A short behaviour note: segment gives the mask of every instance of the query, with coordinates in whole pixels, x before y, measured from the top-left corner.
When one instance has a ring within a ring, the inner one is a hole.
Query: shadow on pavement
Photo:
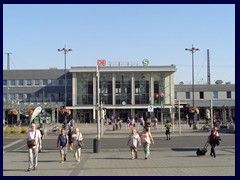
[[[196,148],[171,148],[173,152],[174,151],[196,151],[198,149]]]

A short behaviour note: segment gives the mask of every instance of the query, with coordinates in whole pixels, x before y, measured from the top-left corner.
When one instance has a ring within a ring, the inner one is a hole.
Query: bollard
[[[94,138],[93,141],[93,153],[99,153],[100,151],[100,139]]]

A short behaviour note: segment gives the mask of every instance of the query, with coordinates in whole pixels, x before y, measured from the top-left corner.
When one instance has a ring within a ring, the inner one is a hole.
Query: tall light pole
[[[72,49],[67,49],[65,44],[65,47],[61,49],[58,49],[58,51],[63,51],[64,55],[64,60],[65,66],[64,70],[65,80],[64,79],[65,83],[64,81],[65,89],[64,95],[65,93],[64,98],[65,98],[64,101],[64,105],[66,108],[67,94],[67,88],[66,84],[67,86],[66,73],[66,54],[70,51],[72,51]]]
[[[64,48],[60,49],[58,49],[58,51],[62,51],[64,54],[64,60],[65,66],[64,70],[65,80],[64,79],[65,83],[64,81],[65,88],[64,95],[64,105],[66,109],[67,97],[67,85],[66,70],[66,54],[70,51],[72,51],[72,49],[67,49],[65,44]],[[65,124],[66,122],[66,114],[65,116]]]
[[[190,51],[192,54],[192,98],[193,108],[194,106],[194,54],[195,52],[201,50],[197,48],[195,48],[192,44],[192,48],[191,49],[187,48],[185,48],[186,51]],[[193,122],[193,129],[196,129],[196,125],[195,114],[196,114],[194,111]]]

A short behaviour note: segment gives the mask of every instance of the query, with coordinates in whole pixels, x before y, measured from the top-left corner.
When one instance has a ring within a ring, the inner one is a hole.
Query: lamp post
[[[70,51],[72,51],[72,49],[67,49],[65,44],[64,48],[60,49],[58,49],[58,51],[62,51],[64,54],[64,60],[65,66],[64,70],[65,80],[64,79],[65,83],[64,81],[65,88],[64,95],[64,105],[66,109],[67,97],[67,87],[66,72],[66,54]],[[66,113],[65,116],[65,123],[67,123],[66,120]]]
[[[192,48],[191,49],[187,48],[185,48],[185,50],[191,52],[192,54],[192,98],[193,108],[194,106],[194,54],[195,52],[201,50],[197,48],[195,48],[192,44]],[[195,117],[196,113],[194,111],[193,120],[193,129],[196,129],[196,122]]]

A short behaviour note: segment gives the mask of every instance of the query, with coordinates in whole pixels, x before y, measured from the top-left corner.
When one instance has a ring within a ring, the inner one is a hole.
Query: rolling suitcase
[[[202,156],[206,154],[208,145],[208,142],[206,142],[203,148],[200,149],[199,147],[196,152],[196,153],[198,156]]]

